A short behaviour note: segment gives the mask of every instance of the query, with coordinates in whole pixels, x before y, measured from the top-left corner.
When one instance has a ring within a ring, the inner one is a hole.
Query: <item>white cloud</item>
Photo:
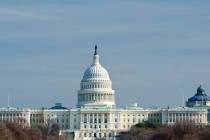
[[[28,10],[15,8],[13,7],[2,7],[1,5],[0,10],[0,22],[16,21],[21,20],[51,20],[55,19],[55,17],[45,14],[45,15],[42,13],[40,13],[37,11]]]

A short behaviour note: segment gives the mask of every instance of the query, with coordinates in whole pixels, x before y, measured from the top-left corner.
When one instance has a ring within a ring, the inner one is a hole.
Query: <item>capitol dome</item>
[[[110,80],[109,75],[106,69],[99,64],[97,65],[92,65],[91,67],[87,68],[85,72],[82,80],[84,81],[86,80],[93,79],[93,78],[100,79],[98,78],[103,79]]]
[[[108,107],[112,108],[115,107],[115,92],[116,91],[112,90],[112,82],[106,69],[100,64],[99,57],[97,50],[97,46],[95,46],[95,52],[93,56],[93,61],[91,66],[85,70],[83,77],[80,84],[80,89],[78,92],[78,102],[77,107]]]

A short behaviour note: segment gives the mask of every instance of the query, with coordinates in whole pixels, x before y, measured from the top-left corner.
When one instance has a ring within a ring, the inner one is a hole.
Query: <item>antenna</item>
[[[10,98],[11,90],[12,89],[8,88],[7,101],[7,107],[10,108]]]
[[[183,100],[183,108],[185,105],[185,99],[184,92],[182,96]]]
[[[10,106],[10,93],[8,93],[7,97],[8,95],[7,101],[7,105],[8,109]]]

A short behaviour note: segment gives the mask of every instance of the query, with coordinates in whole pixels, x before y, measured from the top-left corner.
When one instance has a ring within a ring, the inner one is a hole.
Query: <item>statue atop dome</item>
[[[93,57],[93,61],[92,66],[99,65],[100,65],[98,52],[97,51],[98,48],[96,44],[95,47],[95,51]]]
[[[202,85],[200,85],[197,90],[197,94],[202,94],[206,91],[202,88]]]
[[[97,52],[97,45],[95,45],[95,51],[94,55],[95,55],[99,54]]]

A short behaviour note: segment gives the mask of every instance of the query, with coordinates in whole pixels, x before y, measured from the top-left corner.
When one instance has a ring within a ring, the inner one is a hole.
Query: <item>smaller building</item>
[[[203,109],[184,107],[178,107],[176,108],[171,108],[163,109],[161,110],[162,116],[162,124],[172,125],[176,123],[180,123],[187,122],[197,125],[202,126],[204,126],[208,124],[207,119],[208,112],[207,109]]]
[[[206,94],[204,89],[203,89],[201,85],[197,88],[197,93],[195,95],[188,99],[187,103],[186,101],[186,106],[189,107],[201,107],[210,106],[210,97]]]
[[[208,111],[208,118],[207,118],[209,125],[210,123],[210,97],[206,94],[204,89],[203,89],[201,85],[197,88],[197,93],[192,97],[188,99],[187,103],[186,101],[186,106],[191,108],[202,109],[207,109]]]

